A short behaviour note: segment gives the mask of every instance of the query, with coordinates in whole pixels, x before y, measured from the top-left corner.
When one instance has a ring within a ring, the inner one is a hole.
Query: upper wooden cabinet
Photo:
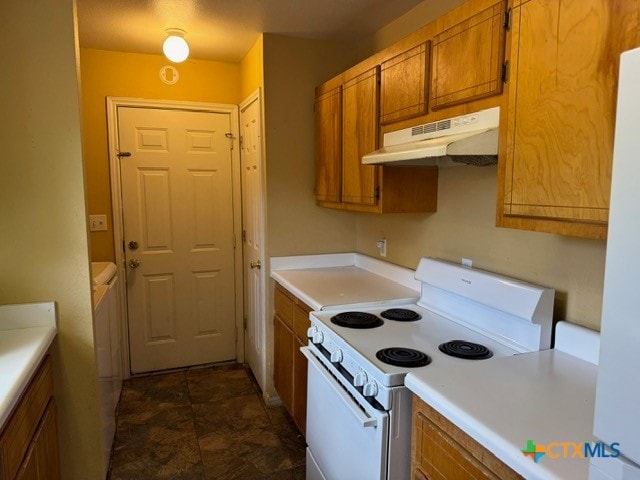
[[[379,106],[379,66],[355,74],[342,85],[328,88],[321,86],[317,89],[316,104],[316,201],[321,206],[346,210],[380,213],[436,212],[438,168],[434,167],[395,167],[362,165],[362,156],[376,149],[378,144]]]
[[[342,162],[342,202],[347,203],[369,205],[375,205],[377,201],[376,189],[377,185],[377,168],[374,166],[362,165],[362,156],[375,150],[378,144],[379,80],[379,68],[375,67],[346,82],[343,87],[343,123]]]
[[[380,121],[382,125],[403,119],[425,114],[427,113],[427,75],[429,48],[430,42],[426,42],[383,62],[381,66],[381,78]]]
[[[342,85],[318,96],[315,103],[316,131],[316,178],[315,193],[317,201],[336,202],[341,202],[342,180]]]
[[[638,13],[640,6],[638,0],[514,0],[508,53],[511,67],[507,108],[503,110],[501,133],[506,143],[506,152],[499,170],[498,205],[497,223],[503,226],[598,238],[605,238],[608,217],[617,83],[620,52],[638,46]]]
[[[503,87],[502,75],[504,58],[506,0],[502,0],[494,5],[470,17],[450,28],[434,36],[432,42],[430,103],[432,111],[439,109],[502,93]]]

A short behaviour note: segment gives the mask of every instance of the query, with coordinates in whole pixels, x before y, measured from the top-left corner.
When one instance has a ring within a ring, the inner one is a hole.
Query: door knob
[[[261,269],[261,263],[259,259],[258,261],[254,261],[250,262],[250,268],[254,269],[255,268]]]
[[[129,268],[134,269],[138,268],[140,264],[139,260],[135,259],[131,259],[128,263]]]

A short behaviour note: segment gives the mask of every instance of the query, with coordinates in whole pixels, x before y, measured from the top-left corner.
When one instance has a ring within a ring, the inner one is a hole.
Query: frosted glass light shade
[[[182,36],[178,35],[172,31],[163,44],[163,51],[166,57],[171,61],[177,63],[183,62],[189,56],[189,46]]]

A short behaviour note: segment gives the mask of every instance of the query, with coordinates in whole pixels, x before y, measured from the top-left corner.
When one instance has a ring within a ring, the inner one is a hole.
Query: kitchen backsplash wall
[[[354,214],[317,207],[314,196],[315,170],[315,118],[313,102],[315,87],[360,60],[345,43],[298,38],[272,34],[264,34],[264,53],[266,154],[267,196],[267,248],[269,256],[275,256],[354,251],[356,219]]]
[[[463,166],[440,169],[438,192],[438,212],[431,214],[357,215],[357,252],[379,258],[376,240],[383,237],[387,239],[387,261],[414,269],[422,256],[429,256],[459,262],[462,257],[471,259],[475,267],[515,277],[556,289],[555,319],[566,319],[593,329],[599,330],[606,242],[500,228],[495,227],[496,179],[496,167]]]

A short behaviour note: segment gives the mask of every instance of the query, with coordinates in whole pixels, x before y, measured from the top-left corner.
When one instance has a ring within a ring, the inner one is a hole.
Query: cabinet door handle
[[[251,269],[258,268],[256,269],[261,269],[261,263],[259,259],[258,261],[254,261],[250,262],[250,267]]]

